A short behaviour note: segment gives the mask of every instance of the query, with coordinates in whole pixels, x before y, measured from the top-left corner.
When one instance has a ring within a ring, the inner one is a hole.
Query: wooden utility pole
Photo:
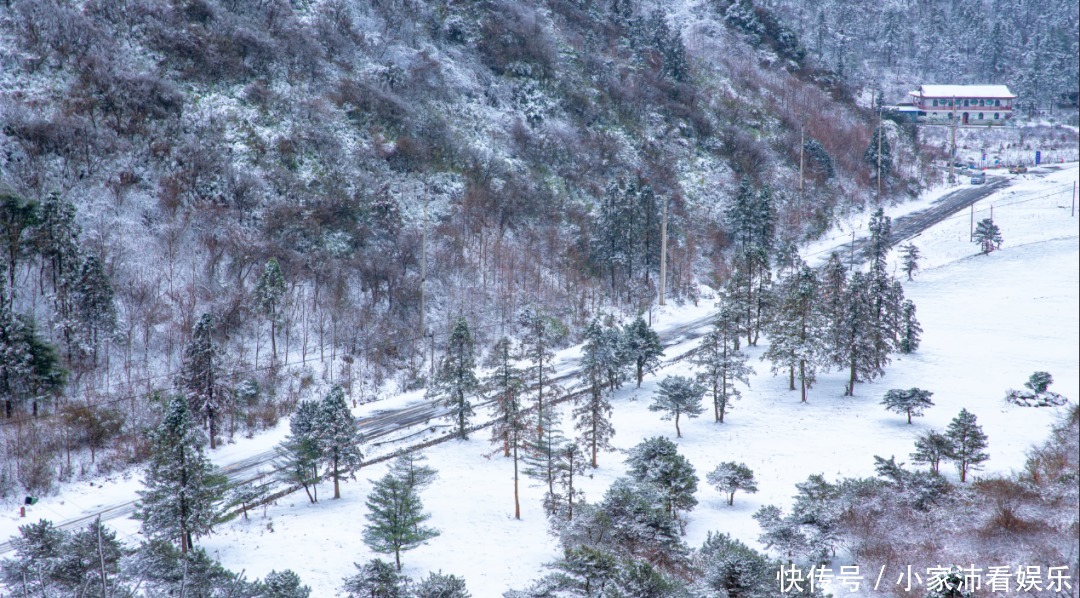
[[[660,306],[665,306],[666,278],[667,242],[667,212],[668,198],[665,194],[663,202],[662,211],[661,241],[660,276],[659,281],[658,302]]]
[[[969,242],[974,242],[973,230],[974,232],[974,204],[971,204],[970,219],[970,229]]]
[[[954,168],[956,149],[955,137],[956,129],[956,100],[954,95],[951,101],[951,105],[952,109],[950,126],[951,138],[949,162],[949,170],[948,181],[950,184],[955,182]]]
[[[800,125],[800,158],[799,181],[799,201],[796,216],[798,229],[801,229],[801,213],[804,202],[804,162],[805,140],[805,125]]]
[[[855,231],[853,228],[852,234],[852,238],[850,254],[850,260],[849,271],[854,271],[854,260],[855,238]]]

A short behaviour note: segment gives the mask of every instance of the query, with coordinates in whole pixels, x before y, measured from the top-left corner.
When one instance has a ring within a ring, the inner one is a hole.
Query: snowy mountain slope
[[[763,504],[788,505],[796,483],[817,472],[829,478],[873,474],[873,454],[908,462],[915,434],[927,429],[943,429],[962,407],[976,413],[990,440],[987,473],[1013,471],[1022,466],[1026,449],[1042,439],[1059,409],[1022,408],[1004,403],[1005,389],[1019,386],[1036,368],[1053,373],[1056,390],[1076,401],[1080,393],[1080,238],[1076,218],[1068,218],[1068,196],[1055,191],[1077,179],[1077,166],[1071,166],[995,195],[975,205],[977,216],[995,205],[995,217],[1006,238],[1002,250],[983,257],[966,238],[968,221],[957,217],[937,225],[915,240],[926,256],[924,271],[905,287],[918,306],[926,334],[919,352],[895,360],[882,380],[857,387],[855,398],[844,398],[842,374],[823,375],[806,405],[786,389],[786,380],[767,375],[767,364],[752,360],[759,373],[723,426],[704,418],[683,423],[684,438],[675,440],[673,425],[646,409],[657,381],[667,374],[688,374],[687,363],[673,365],[647,380],[640,390],[625,388],[615,395],[615,445],[623,451],[649,436],[662,435],[674,439],[702,476],[722,460],[744,461],[756,472],[761,492],[753,495],[737,494],[733,508],[703,481],[698,489],[699,506],[690,514],[686,540],[692,546],[700,544],[708,531],[725,531],[755,546],[759,528],[750,516]],[[557,546],[545,533],[540,487],[522,488],[523,521],[513,521],[510,464],[492,452],[485,436],[479,434],[466,442],[449,442],[426,452],[441,477],[422,497],[443,535],[404,556],[405,571],[415,577],[433,569],[464,576],[475,596],[495,596],[542,573],[542,565],[557,556]],[[382,475],[380,466],[364,471],[361,480],[346,485],[343,499],[310,506],[302,495],[290,496],[247,521],[233,521],[206,544],[227,566],[256,576],[286,564],[298,570],[317,595],[333,595],[352,566],[374,556],[360,540],[368,480]],[[885,412],[878,401],[887,389],[913,386],[933,390],[936,406],[910,426],[899,416]],[[597,500],[613,479],[623,473],[622,453],[601,454],[600,467],[583,484],[588,500]],[[310,546],[320,557],[302,562],[295,557],[297,545]]]

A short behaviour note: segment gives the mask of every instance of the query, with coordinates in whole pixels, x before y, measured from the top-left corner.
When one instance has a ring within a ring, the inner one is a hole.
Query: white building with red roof
[[[1001,125],[1012,116],[1013,104],[1016,97],[1005,85],[922,85],[918,90],[909,92],[913,106],[917,111],[918,121],[943,124],[950,123],[954,117],[963,125]]]

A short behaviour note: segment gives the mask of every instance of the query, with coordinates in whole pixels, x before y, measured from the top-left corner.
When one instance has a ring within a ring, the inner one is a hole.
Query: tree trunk
[[[513,449],[514,473],[514,491],[515,513],[515,520],[521,520],[520,512],[519,491],[518,466],[518,450],[517,443],[515,443]]]
[[[679,417],[680,415],[678,411],[676,411],[675,418],[675,422],[677,433],[677,438],[681,438],[681,431],[679,425]]]
[[[334,492],[334,499],[340,499],[339,480],[338,459],[336,456],[333,460],[333,470]]]
[[[729,500],[728,502],[729,506],[732,506],[733,504],[734,491],[733,491],[729,493]]]
[[[807,402],[807,390],[805,370],[805,360],[800,360],[800,375],[801,397],[801,402]]]
[[[789,390],[793,391],[796,390],[794,380],[795,380],[794,367],[793,365],[789,367]]]

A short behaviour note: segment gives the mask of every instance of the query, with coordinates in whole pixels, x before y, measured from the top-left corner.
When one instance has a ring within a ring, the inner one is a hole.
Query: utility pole
[[[956,129],[956,100],[954,95],[951,101],[951,107],[952,107],[950,127],[951,137],[951,147],[949,159],[949,168],[948,181],[950,184],[955,182],[954,168],[956,149],[955,137]]]
[[[669,199],[666,194],[663,201],[662,212],[660,273],[659,284],[659,298],[658,302],[660,306],[665,306],[666,278],[667,242],[667,208]]]
[[[970,219],[970,228],[969,243],[974,241],[973,233],[974,229],[974,204],[971,204]]]

